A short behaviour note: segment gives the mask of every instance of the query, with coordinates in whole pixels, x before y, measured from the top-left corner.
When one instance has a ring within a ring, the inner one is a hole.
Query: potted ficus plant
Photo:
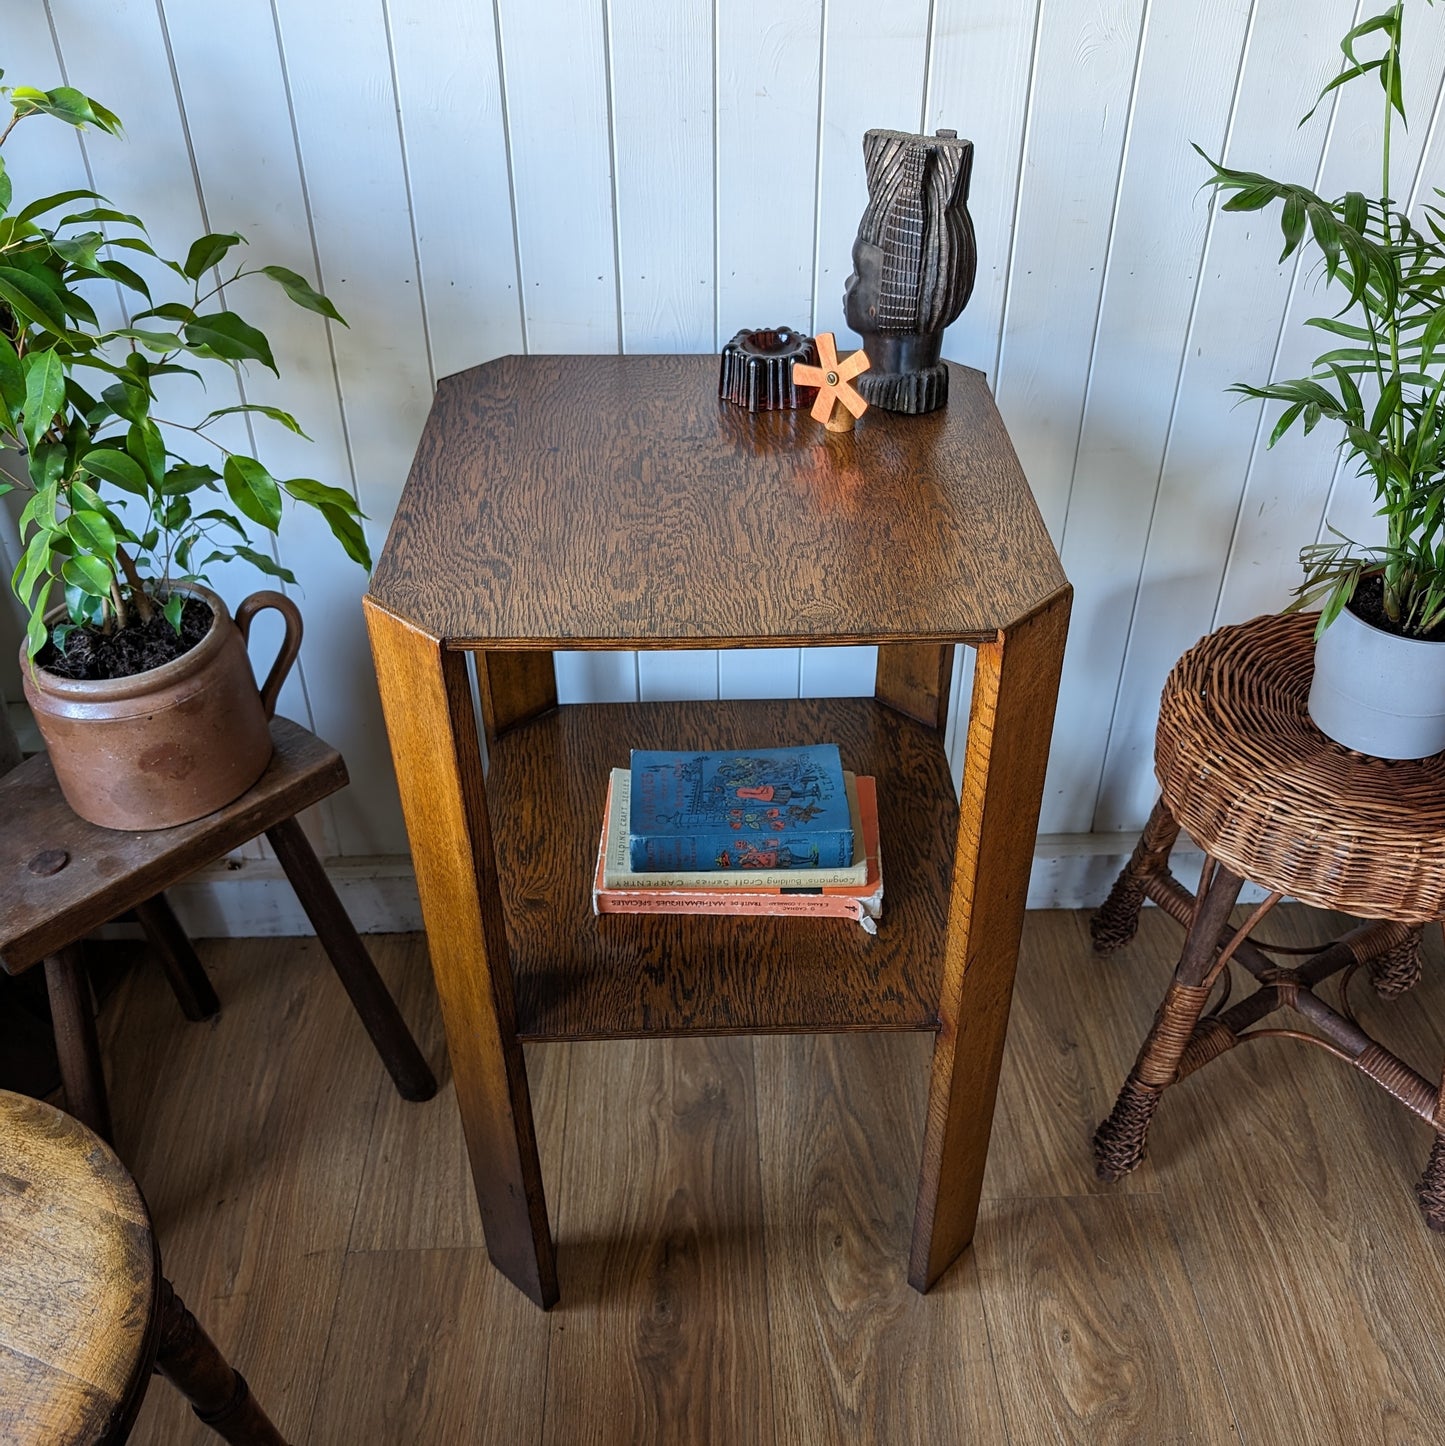
[[[1293,606],[1321,605],[1309,713],[1324,733],[1351,748],[1388,758],[1421,758],[1445,749],[1445,309],[1445,211],[1424,205],[1422,230],[1395,206],[1391,192],[1391,139],[1393,118],[1405,119],[1401,82],[1402,2],[1352,27],[1340,44],[1346,63],[1320,96],[1351,82],[1378,83],[1382,90],[1379,196],[1353,191],[1329,201],[1305,187],[1214,163],[1209,185],[1228,195],[1224,210],[1253,212],[1280,201],[1285,259],[1307,240],[1321,255],[1326,281],[1345,296],[1339,312],[1307,322],[1333,339],[1304,378],[1232,388],[1246,396],[1285,404],[1268,443],[1272,445],[1297,424],[1307,433],[1323,420],[1341,428],[1341,450],[1372,490],[1385,531],[1384,542],[1369,546],[1340,535],[1301,550],[1305,575]]]
[[[262,773],[272,753],[267,718],[300,640],[300,614],[280,592],[255,593],[230,617],[222,600],[205,585],[212,568],[236,558],[289,582],[295,578],[249,540],[247,521],[275,533],[287,498],[319,511],[350,558],[371,565],[356,503],[347,491],[305,477],[278,482],[257,458],[225,447],[215,436],[216,424],[233,413],[252,413],[300,434],[297,420],[280,408],[252,403],[186,412],[187,400],[205,395],[198,365],[255,363],[277,370],[267,338],[227,306],[224,296],[250,276],[278,286],[298,305],[340,323],[336,308],[302,277],[282,267],[235,265],[239,234],[210,234],[197,239],[182,262],[158,257],[141,222],[91,191],[72,190],[16,204],[0,150],[0,446],[19,460],[0,480],[0,492],[28,492],[19,520],[22,552],[11,583],[29,618],[22,653],[26,693],[68,802],[80,815],[110,828],[165,827],[200,816],[240,796]],[[116,134],[120,123],[108,109],[74,89],[0,88],[12,111],[0,132],[0,148],[20,123],[40,116]],[[269,605],[286,614],[287,639],[263,690],[258,690],[243,641],[253,613]],[[102,326],[91,299],[120,287],[135,309],[125,325]],[[174,295],[161,299],[125,256],[155,275],[175,277]]]

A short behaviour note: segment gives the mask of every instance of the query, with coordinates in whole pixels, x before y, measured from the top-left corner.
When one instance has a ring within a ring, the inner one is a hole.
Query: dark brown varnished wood
[[[950,364],[951,406],[923,417],[868,416],[850,437],[826,437],[794,412],[747,414],[716,398],[710,357],[507,357],[442,382],[366,602],[419,880],[453,1057],[465,1051],[458,1095],[483,1207],[506,1211],[487,1232],[513,1254],[512,1278],[531,1291],[553,1270],[535,1151],[524,1128],[525,1079],[516,1037],[540,1041],[678,1034],[945,1028],[936,1060],[914,1246],[931,1265],[913,1278],[927,1286],[968,1241],[982,1173],[1067,620],[1069,588],[982,375]],[[591,916],[588,906],[607,767],[625,765],[629,746],[752,746],[833,737],[881,784],[887,905],[875,940],[841,921]],[[541,656],[553,648],[754,646],[879,643],[876,699],[860,704],[557,709]],[[942,746],[955,644],[981,645],[987,721],[970,729],[969,807],[957,814]],[[462,653],[477,650],[492,773],[483,789]]]
[[[276,751],[261,780],[233,804],[186,825],[151,832],[131,833],[101,828],[78,818],[63,801],[47,756],[35,755],[0,781],[0,915],[0,962],[9,973],[18,972],[118,915],[145,902],[180,879],[258,836],[265,829],[346,785],[347,773],[339,752],[298,725],[278,717],[271,725]],[[65,863],[55,872],[40,874],[28,868],[31,861],[41,852],[63,852]]]
[[[451,651],[366,598],[365,609],[408,832],[413,844],[419,894],[427,922],[433,970],[446,1021],[448,1046],[489,1253],[498,1268],[538,1305],[547,1309],[557,1298],[555,1258],[548,1224],[525,1065],[517,1034],[513,982],[465,656]]]
[[[219,1010],[221,1004],[188,938],[164,894],[160,893],[136,905],[134,911],[152,948],[161,961],[185,1017],[194,1023],[213,1017]]]
[[[925,1292],[970,1242],[976,1221],[1006,1030],[1072,593],[1065,586],[1046,607],[978,651],[966,747],[945,959],[909,1275],[913,1287]]]
[[[949,406],[921,418],[869,412],[847,439],[830,439],[791,412],[744,413],[717,398],[714,356],[513,356],[442,380],[370,592],[380,604],[452,646],[666,646],[988,638],[1043,604],[1065,583],[1062,571],[982,374],[950,364]]]
[[[947,905],[948,859],[958,820],[941,736],[865,698],[565,706],[502,740],[493,751],[488,789],[516,988],[518,1032],[526,1039],[553,1040],[677,1034],[935,1028]],[[884,838],[884,912],[876,937],[845,919],[642,916],[593,916],[590,898],[609,769],[627,766],[629,748],[783,746],[821,740],[838,742],[846,768],[879,779],[880,831]]]
[[[508,730],[557,706],[557,689],[552,654],[548,649],[523,652],[480,652],[475,655],[484,726],[489,745]]]
[[[268,828],[266,835],[319,938],[359,1018],[404,1100],[427,1101],[436,1093],[436,1081],[298,821],[293,817]]]
[[[79,945],[70,945],[45,958],[45,974],[56,1047],[67,1110],[106,1142],[111,1139],[112,1125],[97,1035],[90,987]]]
[[[893,643],[879,645],[875,682],[875,698],[909,717],[941,731],[946,726],[952,680],[954,649],[952,645],[929,643]]]

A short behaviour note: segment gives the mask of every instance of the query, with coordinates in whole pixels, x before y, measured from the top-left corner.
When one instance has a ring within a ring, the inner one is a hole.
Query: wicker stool
[[[1171,984],[1112,1112],[1093,1137],[1099,1177],[1115,1180],[1139,1164],[1154,1111],[1164,1089],[1244,1040],[1286,1035],[1319,1045],[1367,1074],[1436,1129],[1435,1142],[1417,1193],[1428,1225],[1445,1231],[1445,1075],[1433,1084],[1364,1032],[1348,1003],[1349,980],[1364,965],[1380,994],[1396,995],[1419,979],[1419,928],[1445,917],[1445,754],[1421,761],[1385,761],[1350,752],[1325,738],[1307,717],[1306,702],[1312,671],[1314,615],[1269,616],[1218,631],[1186,653],[1165,683],[1156,747],[1156,770],[1162,795],[1128,864],[1092,922],[1095,949],[1108,953],[1132,939],[1143,900],[1150,897],[1187,928],[1185,944]],[[1282,949],[1250,939],[1261,920],[1284,896],[1372,921],[1310,952]],[[1186,891],[1168,870],[1169,854],[1182,827],[1206,853],[1198,895]],[[1246,879],[1267,890],[1267,897],[1237,930],[1227,922]],[[1255,977],[1260,988],[1228,1008],[1231,960]],[[1318,1033],[1259,1026],[1266,1017],[1286,1007],[1303,1016]],[[1335,1006],[1316,992],[1326,979],[1341,973]],[[1222,996],[1208,1013],[1204,1008],[1222,976]],[[1302,955],[1288,968],[1271,955]]]

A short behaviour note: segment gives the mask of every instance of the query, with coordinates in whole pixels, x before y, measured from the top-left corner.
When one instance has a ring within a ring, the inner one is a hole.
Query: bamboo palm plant
[[[1303,186],[1223,166],[1195,147],[1213,169],[1207,184],[1227,196],[1225,211],[1258,211],[1278,201],[1284,242],[1281,263],[1307,242],[1319,253],[1327,283],[1345,292],[1345,303],[1336,314],[1312,317],[1307,323],[1335,340],[1303,378],[1231,387],[1244,396],[1286,404],[1269,438],[1270,447],[1298,423],[1306,434],[1323,420],[1340,426],[1343,457],[1371,485],[1387,537],[1380,545],[1366,545],[1339,534],[1301,550],[1305,576],[1292,606],[1322,605],[1319,632],[1329,626],[1367,580],[1378,579],[1383,613],[1390,629],[1412,637],[1429,637],[1445,625],[1445,307],[1445,212],[1437,205],[1423,205],[1423,230],[1396,206],[1391,193],[1391,141],[1394,118],[1406,122],[1401,83],[1401,38],[1405,5],[1402,0],[1352,28],[1341,41],[1344,67],[1324,88],[1314,108],[1338,87],[1374,76],[1382,90],[1379,197],[1355,190],[1329,201]]]
[[[244,238],[234,233],[207,234],[192,243],[183,262],[156,253],[141,221],[87,189],[42,196],[12,209],[13,185],[0,151],[0,446],[22,460],[0,483],[0,494],[17,488],[30,493],[19,518],[23,551],[11,582],[28,614],[27,651],[34,659],[51,640],[63,649],[77,626],[107,635],[164,617],[178,635],[185,598],[171,583],[204,580],[212,567],[236,558],[290,582],[292,574],[250,543],[246,520],[275,534],[282,520],[283,496],[320,512],[348,555],[364,566],[371,564],[356,502],[346,490],[302,477],[278,482],[258,459],[222,445],[212,429],[235,413],[256,415],[304,436],[296,419],[278,407],[246,402],[187,416],[161,412],[157,383],[176,376],[202,381],[197,361],[277,368],[268,339],[225,304],[228,289],[254,276],[275,284],[297,305],[342,323],[332,303],[286,267],[235,265]],[[106,107],[69,86],[47,91],[0,87],[12,113],[0,129],[0,147],[21,122],[42,116],[116,135],[121,123]],[[123,289],[137,309],[124,326],[102,327],[85,289],[95,284]],[[162,300],[122,256],[152,258],[177,278],[173,298]],[[57,584],[63,591],[69,619],[53,631],[45,621]],[[200,438],[207,446],[207,460],[197,463],[171,447]]]

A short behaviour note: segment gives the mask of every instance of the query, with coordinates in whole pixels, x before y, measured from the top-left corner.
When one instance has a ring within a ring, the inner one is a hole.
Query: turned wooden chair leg
[[[95,1023],[94,1006],[79,946],[71,944],[45,959],[45,974],[66,1110],[107,1142],[111,1140],[112,1128],[105,1082]]]
[[[186,933],[176,917],[165,895],[161,893],[135,907],[134,911],[151,946],[159,957],[169,982],[186,1018],[194,1023],[214,1017],[220,1008],[220,1002]]]
[[[402,1097],[414,1101],[430,1099],[438,1087],[432,1073],[298,822],[293,818],[268,830],[266,834],[355,1008]]]
[[[244,1378],[227,1363],[217,1347],[174,1291],[168,1280],[159,1280],[160,1329],[155,1368],[185,1395],[198,1419],[235,1446],[288,1446],[251,1394]]]
[[[1173,980],[1109,1117],[1098,1128],[1093,1139],[1096,1173],[1101,1180],[1114,1181],[1133,1170],[1143,1158],[1149,1125],[1162,1093],[1177,1078],[1180,1062],[1212,988],[1206,981],[1219,944],[1220,933],[1243,885],[1243,879],[1221,865],[1195,912]]]
[[[1141,909],[1146,896],[1145,881],[1148,875],[1164,870],[1180,829],[1161,797],[1156,804],[1127,864],[1115,882],[1108,897],[1091,918],[1090,929],[1095,953],[1110,954],[1129,943],[1136,934]]]

